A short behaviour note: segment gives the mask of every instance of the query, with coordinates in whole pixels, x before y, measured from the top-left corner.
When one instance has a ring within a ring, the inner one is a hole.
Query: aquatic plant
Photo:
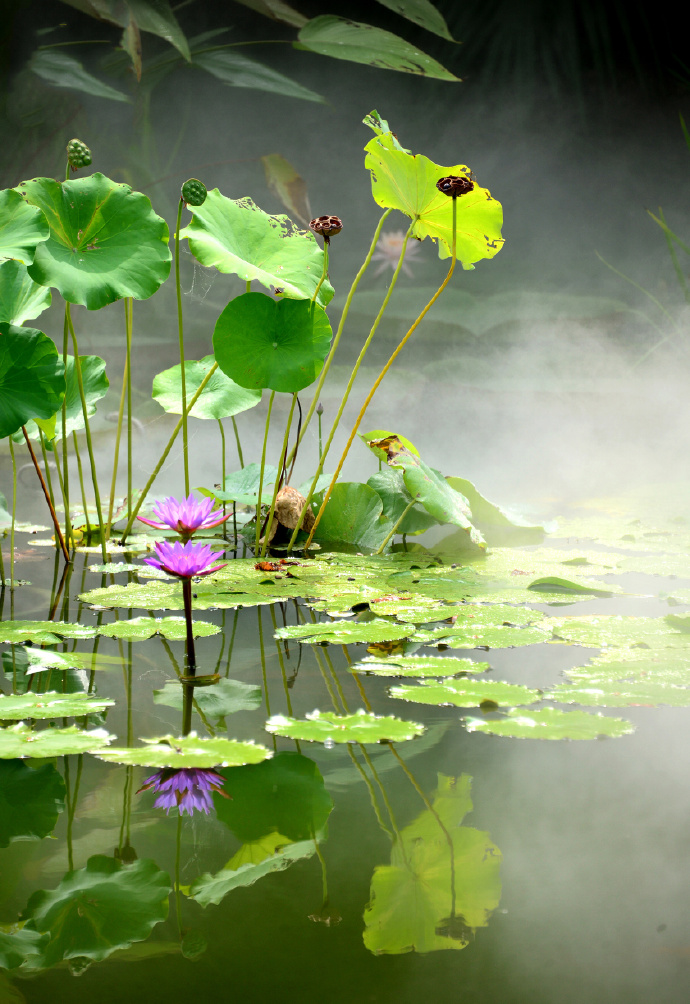
[[[172,497],[167,498],[154,504],[152,513],[157,517],[157,521],[138,516],[139,521],[160,530],[169,529],[177,531],[185,542],[189,540],[198,529],[206,530],[218,526],[226,521],[231,515],[214,512],[214,498],[206,498],[199,500],[190,495],[185,499],[180,501]]]
[[[202,768],[164,768],[149,776],[138,790],[137,794],[151,789],[157,796],[153,806],[157,808],[165,808],[168,815],[171,808],[177,808],[181,815],[187,814],[191,816],[196,811],[203,812],[208,815],[213,806],[213,793],[217,793],[227,798],[231,797],[222,789],[226,779],[214,770]]]

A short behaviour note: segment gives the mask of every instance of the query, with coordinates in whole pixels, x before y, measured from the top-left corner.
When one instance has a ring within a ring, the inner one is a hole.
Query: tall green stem
[[[101,547],[103,562],[107,563],[107,555],[105,537],[103,532],[104,524],[97,474],[86,399],[85,394],[77,340],[71,317],[69,302],[65,302],[65,312],[72,341],[74,356],[74,364],[79,390],[85,426],[85,432],[89,457],[101,541]]]
[[[50,472],[50,468],[46,445],[45,437],[42,430],[39,427],[39,437],[44,465],[45,475],[51,502],[55,507],[55,498],[52,483],[52,478]]]
[[[243,455],[238,431],[236,421],[233,415],[232,421],[236,442],[240,467],[242,469],[244,468]]]
[[[119,459],[119,455],[125,400],[127,391],[129,369],[127,352],[125,362],[118,414],[117,426],[114,450],[113,468],[111,480],[110,495],[107,524],[104,538],[109,541],[110,537],[113,517]],[[128,297],[124,299],[126,333],[129,326]]]
[[[454,272],[456,263],[456,243],[457,199],[453,195],[452,210],[452,255],[450,268],[442,284],[415,320],[381,371],[361,408],[347,442],[329,486],[325,494],[314,524],[305,545],[305,550],[309,546],[334,486],[339,476],[348,453],[364,415],[380,384],[393,363],[411,336],[448,284]]]
[[[413,507],[416,503],[417,499],[412,499],[405,508],[389,533],[383,541],[376,552],[376,554],[382,554],[386,546],[393,536],[395,535],[407,514]]]
[[[183,579],[182,585],[186,630],[187,656],[187,675],[193,677],[196,673],[196,663],[192,616],[192,587],[191,578],[188,577]]]
[[[65,561],[69,562],[69,555],[46,484],[42,475],[25,426],[21,428],[35,469],[49,509],[55,530],[57,540],[62,550]],[[10,436],[9,441],[13,467],[13,514],[11,535],[12,543],[12,563],[14,559],[14,514],[16,507],[16,468],[13,444]]]
[[[63,476],[62,486],[65,515],[65,535],[68,540],[72,540],[72,532],[70,516],[69,478],[68,459],[68,442],[66,428],[66,415],[67,401],[66,396],[63,400],[61,416],[62,432]],[[68,319],[66,311],[63,326],[63,364],[66,374],[67,366],[69,331]]]
[[[12,507],[12,516],[10,532],[10,589],[12,593],[14,589],[15,540],[15,530],[17,499],[17,472],[16,459],[11,435],[8,440],[12,464],[13,484]]]
[[[222,490],[224,490],[226,475],[226,441],[224,429],[222,424],[222,420],[218,419],[218,422],[222,445],[221,450],[221,482]],[[227,537],[227,524],[223,524],[223,536]],[[226,503],[223,501],[223,515],[226,515]]]
[[[289,436],[297,396],[294,392],[288,418],[278,467],[278,475],[275,483],[266,530],[264,534],[264,540],[261,552],[261,557],[265,556],[274,514],[277,497],[282,478],[282,473],[286,455]]]
[[[330,240],[328,237],[324,237],[324,262],[321,276],[311,299],[311,303],[315,303],[322,285],[326,278],[328,271],[329,250],[330,244]]]
[[[382,318],[396,284],[403,265],[408,241],[417,220],[416,216],[404,237],[398,262],[389,287],[366,340],[356,361],[346,387],[324,448],[301,515],[290,539],[287,551],[291,551],[314,493],[334,437],[361,364]]]
[[[178,329],[179,349],[181,372],[181,396],[182,418],[184,479],[185,487],[185,497],[190,496],[189,462],[188,457],[188,411],[186,397],[186,382],[184,348],[182,301],[180,278],[180,255],[179,250],[181,218],[183,208],[185,204],[183,198],[180,198],[178,209],[175,234],[175,276],[177,299]]]
[[[133,473],[132,429],[133,425],[132,400],[132,359],[131,355],[132,343],[133,308],[133,298],[126,298],[125,304],[126,314],[126,356],[127,378],[127,509],[129,519],[132,511]],[[127,300],[129,300],[129,308],[127,312]]]
[[[272,391],[269,402],[265,426],[265,431],[261,458],[260,473],[257,501],[256,514],[255,554],[259,553],[259,547],[261,527],[261,503],[265,465],[265,461],[270,420],[275,395],[275,391]]]
[[[90,539],[91,529],[91,525],[89,517],[83,475],[83,470],[76,432],[73,432],[73,439],[76,459],[77,461],[78,473],[85,521],[86,523],[87,535]]]

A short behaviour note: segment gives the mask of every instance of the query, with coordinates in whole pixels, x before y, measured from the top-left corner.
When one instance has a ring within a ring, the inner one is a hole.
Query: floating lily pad
[[[290,866],[294,861],[309,857],[316,853],[314,839],[292,843],[279,834],[271,834],[261,842],[263,846],[268,838],[274,848],[273,854],[262,850],[259,862],[250,861],[231,867],[235,859],[227,864],[221,871],[213,875],[207,873],[195,880],[190,889],[189,896],[203,907],[212,904],[217,905],[229,893],[235,889],[251,885],[267,874],[284,870]],[[277,845],[282,841],[282,846]]]
[[[260,686],[245,683],[241,681],[222,678],[213,685],[195,688],[193,695],[194,702],[203,714],[210,717],[221,717],[244,710],[254,710],[262,705],[262,695]],[[167,681],[163,690],[154,690],[153,695],[154,703],[182,709],[183,705],[183,689],[178,680]]]
[[[25,265],[17,260],[0,262],[0,322],[4,321],[14,325],[22,325],[25,321],[34,319],[51,305],[51,294],[49,289],[35,283],[29,276]]]
[[[386,741],[395,742],[407,740],[422,734],[425,730],[422,724],[401,720],[392,716],[379,716],[359,710],[354,714],[339,716],[331,712],[321,712],[316,710],[301,720],[281,715],[277,715],[268,720],[265,727],[268,732],[292,739],[321,742],[330,741],[337,743],[372,743]]]
[[[581,681],[574,685],[562,684],[551,689],[544,696],[561,703],[572,703],[587,706],[616,707],[633,706],[652,706],[663,705],[679,707],[690,706],[690,689],[680,687],[664,682],[644,679],[631,681]],[[690,684],[689,673],[687,683]]]
[[[128,765],[138,765],[154,768],[191,768],[207,768],[219,766],[236,766],[252,763],[259,763],[271,755],[268,749],[261,745],[250,742],[243,742],[216,737],[212,738],[199,738],[193,732],[183,738],[171,735],[141,740],[147,746],[135,748],[112,748],[97,754],[101,759]]]
[[[182,617],[171,617],[157,618],[141,616],[98,626],[98,633],[111,638],[119,638],[130,641],[138,641],[147,640],[157,633],[170,640],[186,640],[186,620]],[[201,621],[193,621],[192,626],[194,637],[207,637],[219,633],[221,629],[217,624]]]
[[[651,682],[682,686],[690,686],[690,648],[686,651],[676,649],[658,648],[616,648],[605,650],[590,660],[586,665],[571,667],[566,670],[566,676],[577,684],[592,685],[617,681],[643,679]]]
[[[490,669],[489,663],[476,661],[466,658],[431,656],[395,656],[383,661],[375,656],[367,656],[351,667],[353,671],[366,672],[377,676],[398,677],[433,678],[450,677],[467,673],[481,673]]]
[[[43,838],[52,833],[60,812],[64,810],[65,787],[64,781],[53,764],[45,764],[33,769],[20,760],[1,760],[0,765],[0,847],[7,847],[11,841],[19,839]]]
[[[432,630],[418,629],[413,637],[415,641],[433,645],[442,644],[452,648],[463,648],[467,649],[480,648],[498,649],[543,643],[549,641],[550,635],[540,628],[529,626],[472,626],[466,625],[451,627],[443,625]]]
[[[489,719],[466,718],[465,721],[468,732],[479,732],[506,737],[557,740],[567,739],[574,740],[588,740],[602,738],[613,738],[632,733],[635,727],[631,722],[621,719],[579,711],[564,711],[557,709],[545,708],[530,712],[519,710],[510,711],[503,718]]]
[[[114,700],[93,697],[85,693],[58,693],[54,692],[42,693],[27,692],[21,695],[0,695],[0,720],[20,721],[26,719],[51,719],[63,717],[77,717],[100,712],[115,704]]]
[[[685,642],[681,633],[673,631],[663,618],[614,616],[553,618],[551,624],[556,637],[568,642],[597,648],[614,647],[627,647],[655,643],[661,639],[676,640],[679,646],[687,646],[690,652],[690,638]]]
[[[256,406],[261,400],[261,391],[247,388],[239,385],[229,378],[221,369],[217,369],[210,379],[188,415],[193,418],[218,420],[233,416]],[[174,414],[181,414],[181,368],[179,364],[156,375],[153,381],[153,397],[166,412]],[[198,361],[185,361],[185,384],[188,404],[216,360],[211,354]]]
[[[9,759],[21,757],[50,758],[100,750],[116,737],[99,728],[88,731],[72,726],[65,728],[50,728],[39,730],[32,730],[21,721],[17,725],[0,729],[0,759]]]
[[[83,639],[95,637],[97,631],[95,627],[77,623],[50,621],[12,620],[8,621],[0,621],[0,642],[14,643],[26,641],[30,641],[36,644],[57,644],[61,638],[70,638]]]
[[[439,706],[452,705],[463,707],[480,707],[486,702],[495,705],[527,705],[539,701],[542,697],[541,691],[528,689],[526,687],[493,680],[454,679],[441,681],[433,680],[423,680],[418,685],[403,684],[391,687],[389,693],[392,698]]]
[[[312,643],[326,641],[332,644],[342,644],[392,641],[412,636],[415,630],[403,625],[398,625],[379,620],[374,621],[309,623],[279,628],[275,634],[276,638],[297,640],[301,643]]]

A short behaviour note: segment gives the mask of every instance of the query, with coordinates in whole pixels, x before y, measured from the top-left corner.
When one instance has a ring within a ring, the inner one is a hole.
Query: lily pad
[[[0,439],[17,432],[31,418],[50,419],[61,406],[65,391],[64,369],[54,342],[38,329],[18,327],[2,322],[0,326]]]
[[[469,732],[480,732],[504,737],[556,740],[587,740],[603,738],[613,738],[632,733],[635,727],[631,722],[621,719],[579,711],[564,711],[557,709],[545,708],[530,712],[519,710],[509,711],[503,718],[489,719],[465,718],[466,727]]]
[[[256,406],[261,401],[262,391],[239,386],[218,368],[212,376],[188,415],[193,418],[218,420],[233,416]],[[153,381],[153,397],[166,412],[174,414],[181,414],[181,368],[179,364],[156,375]],[[215,361],[214,356],[210,355],[198,361],[185,361],[185,384],[188,404]]]
[[[27,692],[21,695],[0,695],[0,721],[18,721],[26,719],[51,719],[63,717],[77,717],[100,712],[115,704],[115,700],[93,697],[85,693],[58,693],[54,692],[42,693]]]
[[[35,644],[57,644],[61,638],[87,639],[95,637],[97,631],[96,627],[73,622],[17,620],[0,621],[0,642],[13,643],[29,641]]]
[[[1,760],[0,765],[0,847],[7,847],[11,841],[20,839],[43,838],[49,835],[55,827],[59,813],[64,810],[65,788],[64,781],[53,764],[45,764],[33,769],[20,760]]]
[[[323,271],[323,252],[312,233],[299,230],[285,215],[272,216],[264,212],[249,198],[231,200],[222,195],[217,188],[208,192],[204,205],[193,208],[193,219],[180,235],[188,239],[191,252],[202,265],[216,267],[220,272],[236,274],[245,281],[258,281],[267,287],[280,288],[286,297],[311,300]],[[324,307],[333,296],[333,289],[326,278],[320,289],[318,301]]]
[[[184,738],[171,735],[141,740],[147,746],[135,748],[112,748],[97,754],[103,760],[129,765],[137,765],[154,768],[181,768],[185,767],[206,768],[221,766],[238,766],[243,764],[258,763],[272,755],[264,746],[250,742],[242,742],[219,737],[209,738],[199,738],[192,732]]]
[[[171,617],[157,618],[142,616],[98,626],[98,634],[113,638],[119,638],[130,641],[142,641],[150,638],[157,633],[170,640],[186,640],[186,620],[182,617]],[[221,629],[217,624],[201,621],[193,621],[192,628],[194,637],[208,637],[219,633]]]
[[[454,679],[441,681],[433,680],[424,680],[416,685],[403,684],[391,687],[389,693],[392,698],[439,706],[450,705],[461,707],[480,707],[486,702],[495,705],[527,705],[539,701],[542,697],[541,691],[528,689],[526,687],[493,680]]]
[[[30,757],[35,758],[50,758],[100,750],[115,738],[102,729],[82,730],[75,726],[64,728],[50,728],[39,730],[32,730],[21,721],[17,725],[0,729],[0,759],[6,759]]]
[[[353,671],[370,673],[377,676],[393,677],[438,678],[455,676],[468,673],[481,673],[490,669],[489,663],[474,661],[468,658],[429,656],[393,656],[384,661],[374,656],[367,656],[351,667]]]
[[[203,714],[209,717],[221,717],[245,710],[254,710],[260,707],[263,699],[260,686],[248,684],[241,681],[223,678],[211,686],[198,687],[193,692],[193,700]],[[167,681],[163,690],[154,690],[153,695],[154,703],[182,709],[183,705],[183,689],[178,680]]]
[[[315,710],[302,719],[293,718],[278,714],[268,720],[265,727],[268,732],[288,738],[306,741],[345,743],[356,743],[397,742],[411,739],[425,732],[424,725],[399,719],[392,716],[379,716],[359,710],[354,714],[339,716],[331,712],[322,712]]]
[[[586,706],[615,707],[634,706],[655,706],[662,705],[678,707],[690,706],[690,689],[663,682],[645,679],[630,681],[593,681],[583,680],[575,684],[562,684],[551,689],[543,696],[555,701]],[[690,683],[690,673],[686,682]]]
[[[28,203],[41,209],[50,224],[50,238],[41,245],[29,270],[30,277],[42,285],[56,287],[67,301],[96,309],[127,296],[143,300],[152,295],[167,278],[170,270],[171,254],[168,244],[169,234],[167,224],[154,213],[149,199],[124,184],[117,184],[100,173],[60,183],[50,178],[39,178],[21,183],[16,190]]]
[[[37,246],[48,239],[50,230],[46,218],[41,210],[34,206],[28,206],[16,191],[10,189],[0,190],[0,259],[15,259],[27,265],[33,262]]]
[[[29,276],[25,265],[18,261],[14,260],[0,263],[0,322],[7,322],[14,325],[22,325],[27,320],[34,319],[50,306],[51,302],[50,290],[35,283]]]
[[[311,643],[327,641],[332,644],[344,645],[359,642],[365,643],[391,641],[409,637],[414,633],[414,629],[403,625],[398,625],[380,620],[373,621],[309,623],[278,628],[275,634],[276,638],[297,640],[301,643]]]
[[[305,299],[287,299],[275,300],[263,293],[248,292],[231,300],[216,322],[213,339],[215,357],[222,372],[242,387],[295,393],[310,385],[317,378],[330,347],[332,332],[324,308]]]
[[[338,483],[334,487],[316,531],[316,540],[321,541],[328,541],[370,549],[378,549],[392,529],[394,524],[383,515],[383,503],[377,492],[368,484],[354,483]],[[323,497],[322,491],[315,498],[315,506],[320,504]]]
[[[230,868],[231,862],[215,875],[205,874],[195,880],[190,889],[189,896],[203,907],[211,904],[218,905],[225,896],[235,889],[251,885],[267,874],[285,870],[295,861],[309,857],[316,853],[314,839],[293,843],[277,834],[271,834],[269,838],[274,845],[277,839],[282,841],[284,845],[271,854],[265,854],[258,863],[248,862]]]

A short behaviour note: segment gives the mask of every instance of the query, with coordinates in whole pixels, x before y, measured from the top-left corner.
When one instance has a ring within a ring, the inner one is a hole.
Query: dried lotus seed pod
[[[454,197],[466,194],[472,191],[475,185],[468,177],[464,176],[448,176],[440,179],[436,184],[437,189],[444,194]]]
[[[311,230],[325,238],[329,238],[340,233],[343,228],[343,223],[339,217],[332,215],[325,215],[311,220],[309,226]]]

